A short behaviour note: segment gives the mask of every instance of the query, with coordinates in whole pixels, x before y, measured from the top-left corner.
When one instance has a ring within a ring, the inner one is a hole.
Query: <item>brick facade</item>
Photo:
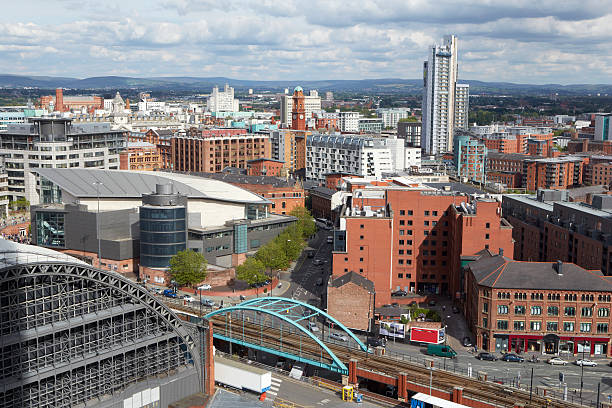
[[[367,286],[347,279],[347,282],[341,285],[329,284],[327,290],[327,312],[342,323],[349,328],[363,331],[367,331],[370,328],[369,323],[374,316],[374,301],[375,295],[373,291],[369,290]]]

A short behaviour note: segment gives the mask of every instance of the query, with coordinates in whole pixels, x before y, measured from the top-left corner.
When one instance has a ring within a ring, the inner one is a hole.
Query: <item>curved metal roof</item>
[[[98,182],[100,198],[140,198],[144,194],[149,194],[156,190],[156,184],[173,184],[173,191],[185,195],[189,198],[196,198],[241,203],[264,204],[269,202],[262,197],[236,186],[217,180],[175,173],[139,171],[90,169],[74,168],[70,169],[40,168],[36,172],[72,195],[79,198],[96,198],[98,194],[96,187]]]
[[[46,262],[58,262],[76,263],[86,265],[86,263],[78,259],[60,252],[46,248],[18,243],[0,238],[0,269],[6,267],[20,264]]]

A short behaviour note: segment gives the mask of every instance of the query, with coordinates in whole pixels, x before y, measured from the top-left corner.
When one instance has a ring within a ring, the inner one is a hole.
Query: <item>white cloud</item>
[[[120,73],[143,76],[152,75],[236,76],[247,79],[311,79],[396,77],[419,78],[428,46],[449,32],[459,35],[460,78],[490,81],[583,83],[610,82],[612,59],[608,51],[612,30],[612,14],[607,0],[558,1],[554,0],[475,0],[468,2],[461,0],[363,0],[356,2],[333,0],[313,0],[309,2],[294,0],[165,0],[154,2],[143,0],[124,1],[110,0],[104,2],[65,0],[55,4],[42,0],[33,0],[26,5],[11,3],[0,18],[0,70],[9,73],[49,74],[82,77]],[[35,15],[29,11],[33,7],[38,11]],[[20,64],[10,63],[17,58]]]

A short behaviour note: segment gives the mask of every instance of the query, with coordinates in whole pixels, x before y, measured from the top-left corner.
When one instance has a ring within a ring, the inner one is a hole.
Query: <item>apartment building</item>
[[[326,181],[325,174],[337,172],[367,176],[382,177],[382,172],[390,172],[394,170],[391,150],[384,139],[363,136],[327,135],[316,134],[308,137],[306,144],[306,179],[318,182],[322,184]]]
[[[455,91],[455,107],[454,111],[455,117],[454,116],[455,123],[454,125],[455,129],[467,130],[469,122],[468,116],[469,110],[469,84],[456,84]]]
[[[228,134],[220,133],[208,135],[205,130],[200,136],[192,132],[188,135],[177,135],[171,139],[172,161],[172,168],[177,171],[202,172],[219,172],[228,167],[248,169],[248,161],[263,158],[269,158],[271,154],[271,146],[268,134],[249,134],[245,133],[237,134],[232,132]]]
[[[397,124],[398,130],[397,136],[406,140],[406,145],[414,147],[421,147],[421,138],[422,122],[400,122]]]
[[[411,116],[410,108],[380,108],[376,110],[376,112],[378,118],[382,119],[384,129],[398,129],[398,123],[401,119],[405,119]]]
[[[32,204],[44,203],[45,198],[39,195],[40,186],[36,174],[37,168],[86,168],[119,169],[119,154],[126,146],[127,133],[122,131],[112,131],[109,123],[75,124],[68,118],[29,118],[27,123],[7,125],[7,130],[0,133],[0,155],[4,157],[8,176],[8,194],[10,198],[24,197]]]
[[[502,207],[504,215],[514,227],[513,237],[515,241],[515,256],[516,260],[535,261],[561,261],[574,263],[584,268],[601,270],[605,275],[612,275],[612,196],[596,194],[592,196],[592,204],[569,202],[568,191],[539,190],[536,195],[504,195]]]
[[[147,142],[127,142],[127,148],[119,154],[121,170],[140,170],[151,171],[163,169],[161,157],[155,145]]]
[[[466,266],[466,292],[465,315],[472,332],[476,334],[476,344],[482,350],[501,353],[506,352],[526,352],[550,355],[572,356],[583,353],[587,356],[608,357],[612,355],[610,329],[612,322],[610,312],[612,297],[612,281],[597,270],[588,270],[571,263],[559,262],[534,262],[516,261],[501,254],[494,255],[486,251],[479,258]]]
[[[379,118],[359,118],[358,123],[358,133],[378,133],[382,132],[383,128],[383,120]]]
[[[465,178],[471,181],[485,183],[485,168],[487,153],[487,148],[481,141],[468,135],[456,135],[454,139],[454,164],[459,178]]]
[[[340,111],[338,114],[338,119],[339,127],[341,132],[354,133],[359,133],[359,128],[360,116],[359,112],[351,112]]]
[[[311,131],[302,131],[287,129],[279,129],[269,132],[271,147],[271,158],[284,162],[284,167],[285,171],[292,174],[306,167],[306,141],[312,133]]]
[[[358,273],[376,284],[376,306],[391,303],[391,293],[399,289],[427,294],[448,294],[454,297],[462,297],[463,278],[461,272],[461,262],[487,247],[497,251],[501,247],[510,257],[513,251],[512,228],[501,216],[500,204],[493,200],[477,200],[470,202],[467,196],[420,185],[405,187],[392,182],[382,187],[373,182],[369,185],[354,189],[350,185],[346,187],[351,194],[342,210],[338,229],[334,233],[333,264],[333,277],[340,276],[351,271]],[[410,298],[393,298],[398,302],[408,302]]]
[[[583,183],[587,185],[612,185],[612,156],[608,155],[592,155],[585,159],[583,179]]]

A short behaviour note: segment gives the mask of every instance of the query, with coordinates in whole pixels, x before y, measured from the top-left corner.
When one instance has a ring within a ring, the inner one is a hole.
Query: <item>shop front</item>
[[[578,355],[583,353],[590,356],[604,356],[609,355],[610,347],[610,338],[575,337],[559,336],[552,333],[542,335],[506,335],[498,334],[494,335],[495,339],[495,351],[500,352],[510,351],[518,353],[526,352],[529,353],[539,353],[547,355]]]

